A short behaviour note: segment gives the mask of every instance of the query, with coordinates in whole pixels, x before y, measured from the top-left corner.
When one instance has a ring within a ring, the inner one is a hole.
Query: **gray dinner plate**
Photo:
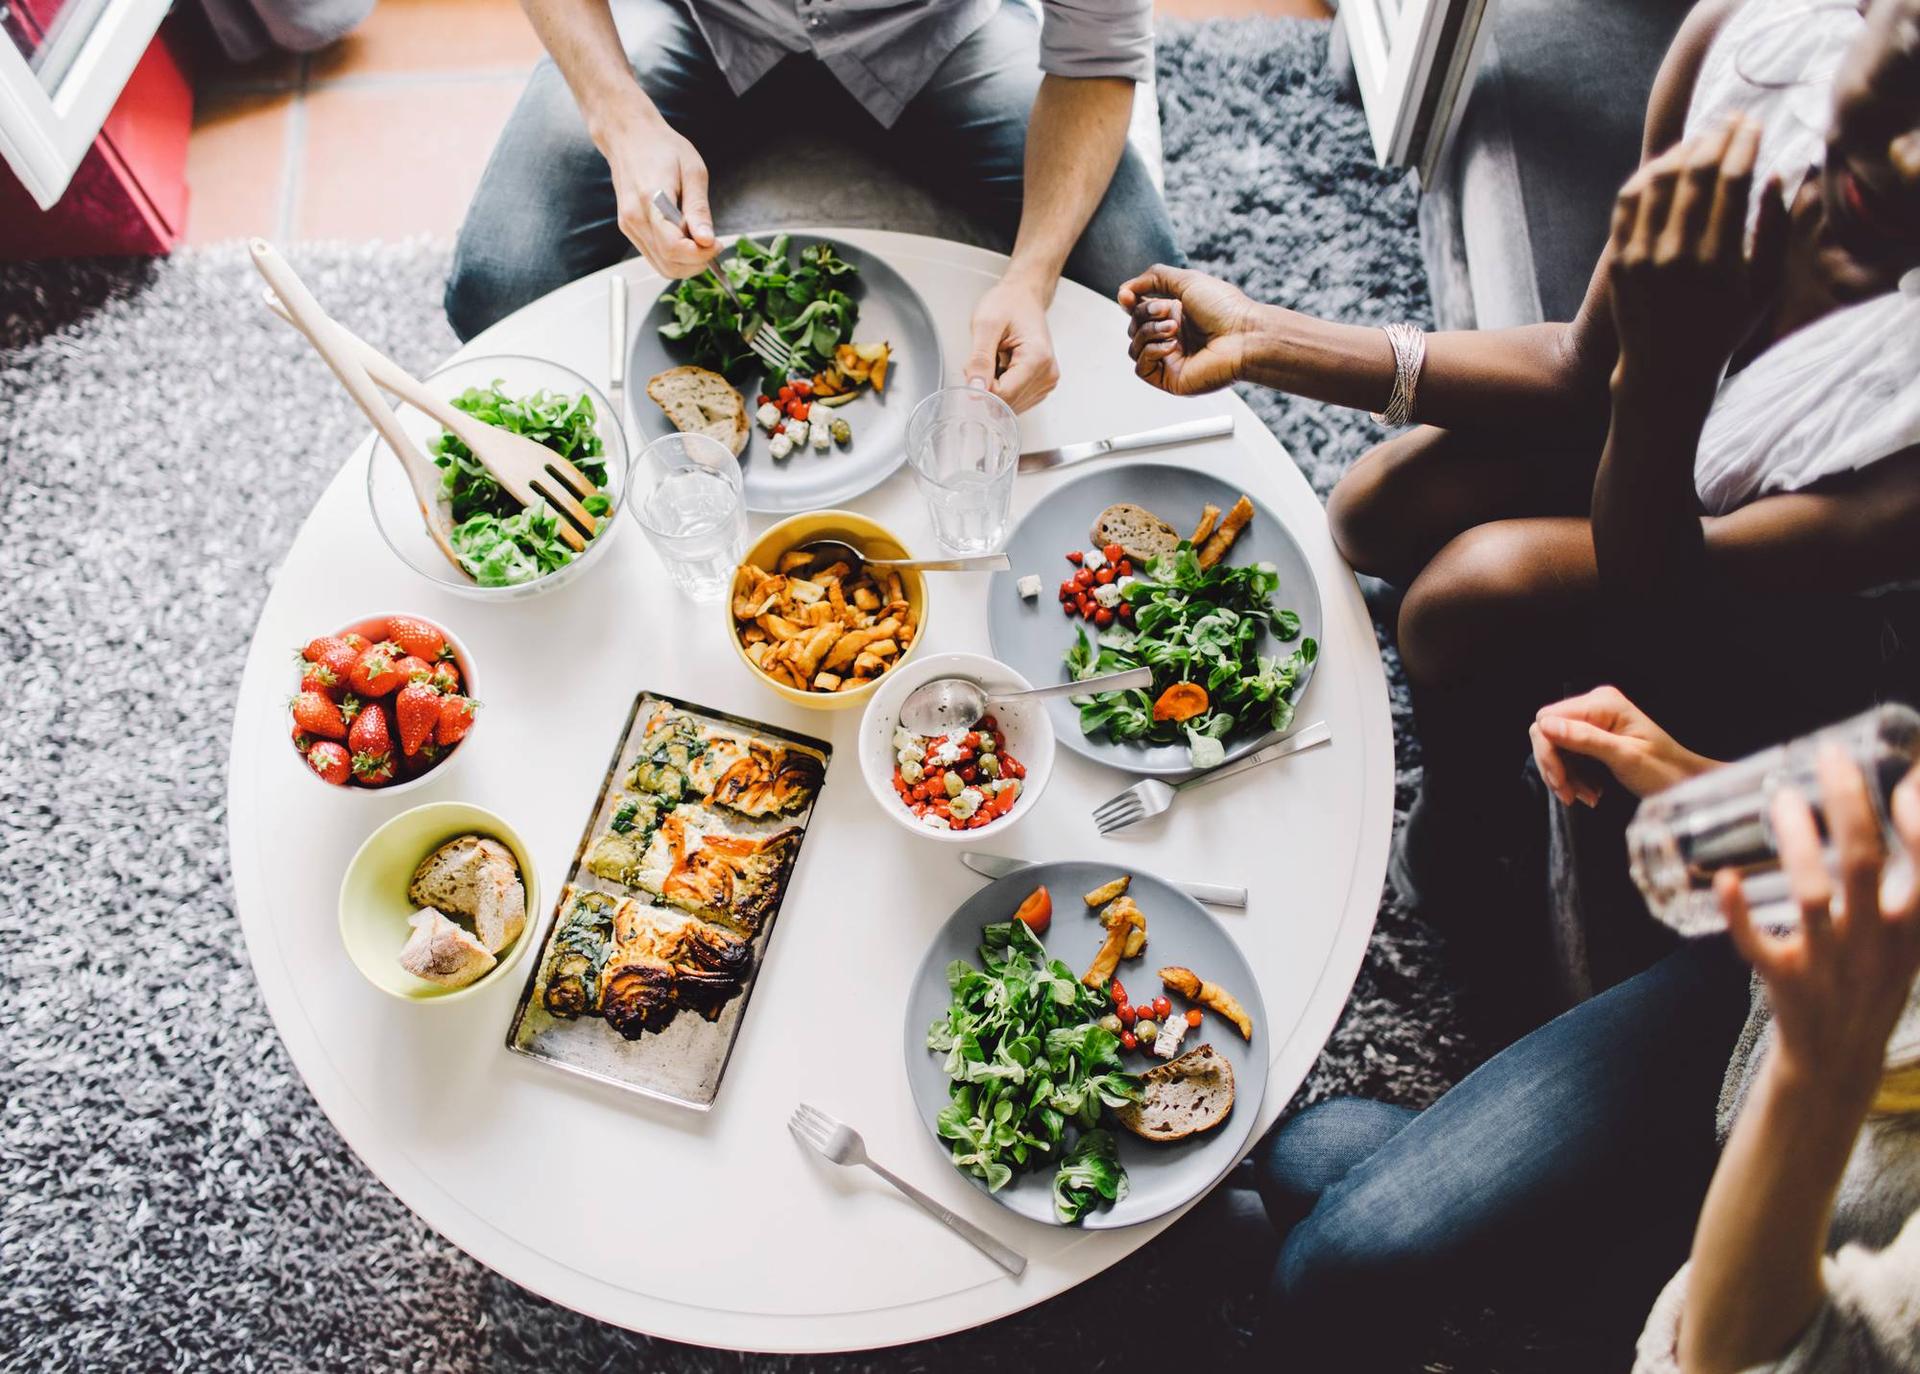
[[[1094,517],[1111,504],[1132,503],[1152,511],[1184,534],[1192,532],[1206,503],[1229,510],[1242,490],[1198,469],[1154,463],[1101,467],[1047,495],[1024,516],[1007,541],[1011,570],[993,574],[989,589],[988,622],[992,655],[1038,686],[1070,679],[1064,658],[1084,621],[1064,615],[1057,599],[1058,585],[1074,570],[1064,554],[1088,547]],[[1256,500],[1254,517],[1233,545],[1226,561],[1233,565],[1272,562],[1281,577],[1274,604],[1299,614],[1302,638],[1324,639],[1321,601],[1307,555],[1276,515]],[[1186,746],[1111,741],[1104,733],[1090,737],[1081,731],[1077,707],[1064,697],[1046,703],[1061,745],[1091,759],[1139,774],[1177,776],[1192,772]],[[1272,736],[1265,730],[1237,733],[1225,742],[1227,761],[1246,755]],[[1017,578],[1036,573],[1043,584],[1037,600],[1027,601],[1017,595]],[[1285,655],[1298,646],[1265,633],[1258,648],[1262,654]],[[1299,704],[1314,671],[1310,663],[1293,696]]]
[[[1221,1015],[1208,1010],[1200,1027],[1189,1030],[1182,1051],[1210,1043],[1232,1066],[1236,1099],[1227,1119],[1208,1133],[1164,1145],[1143,1140],[1104,1116],[1118,1142],[1118,1156],[1128,1175],[1128,1194],[1115,1204],[1090,1209],[1078,1224],[1092,1230],[1144,1223],[1176,1210],[1209,1190],[1237,1163],[1246,1150],[1266,1090],[1269,1023],[1253,972],[1234,941],[1205,909],[1171,884],[1144,872],[1114,865],[1071,861],[1038,864],[980,889],[957,909],[934,938],[909,990],[905,1031],[906,1070],[914,1100],[942,1159],[950,1164],[949,1143],[938,1137],[936,1118],[949,1102],[949,1081],[942,1070],[944,1054],[926,1049],[927,1030],[950,1006],[947,967],[957,958],[978,966],[981,927],[1010,919],[1018,905],[1040,885],[1050,888],[1054,919],[1044,940],[1048,953],[1082,973],[1100,948],[1104,932],[1081,896],[1126,872],[1134,874],[1130,894],[1148,919],[1148,946],[1140,958],[1123,961],[1117,975],[1136,1004],[1164,992],[1156,970],[1181,964],[1232,993],[1254,1021],[1250,1043]],[[1057,1225],[1052,1199],[1053,1166],[1043,1163],[1023,1172],[991,1197],[1019,1215]],[[1130,1070],[1141,1072],[1161,1062],[1144,1052],[1123,1055]],[[984,1193],[987,1184],[967,1175]]]
[[[850,447],[831,446],[824,455],[809,448],[777,463],[769,456],[769,434],[755,423],[741,460],[746,508],[755,513],[786,514],[833,507],[873,488],[893,473],[906,458],[906,422],[916,404],[941,386],[943,358],[929,309],[914,288],[885,261],[862,249],[828,236],[795,235],[788,248],[792,260],[806,243],[828,242],[839,256],[859,269],[847,290],[860,307],[853,339],[893,344],[885,395],[869,390],[831,413],[846,418],[854,433]],[[628,404],[641,443],[675,432],[662,411],[646,394],[647,381],[656,374],[692,361],[685,344],[660,337],[659,326],[671,316],[663,297],[654,299],[632,338],[628,372]],[[741,368],[728,376],[752,411],[766,379],[757,366]],[[757,241],[766,242],[772,234],[756,234]]]

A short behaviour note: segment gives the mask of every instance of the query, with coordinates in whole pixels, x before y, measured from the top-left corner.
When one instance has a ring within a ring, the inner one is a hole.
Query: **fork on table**
[[[788,1121],[789,1129],[803,1143],[833,1163],[841,1166],[865,1165],[922,1208],[1014,1276],[1020,1275],[1026,1266],[1025,1258],[868,1157],[860,1133],[816,1108],[802,1102]]]
[[[1146,778],[1097,807],[1093,814],[1100,834],[1109,834],[1166,811],[1180,792],[1233,776],[1268,762],[1291,755],[1330,741],[1330,729],[1324,722],[1316,722],[1238,760],[1172,784],[1153,778]]]
[[[785,381],[794,364],[793,350],[771,323],[758,316],[752,316],[723,270],[709,263],[707,271],[729,297],[740,317],[744,342],[774,373],[780,383]],[[653,192],[652,205],[669,223],[684,227],[684,217],[677,203],[664,189]]]

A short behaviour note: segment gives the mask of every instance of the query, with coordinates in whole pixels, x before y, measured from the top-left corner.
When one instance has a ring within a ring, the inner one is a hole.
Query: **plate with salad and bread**
[[[916,1108],[953,1167],[1008,1209],[1039,1222],[1104,1229],[1143,1223],[1182,1207],[1215,1185],[1245,1152],[1266,1089],[1269,1022],[1251,967],[1220,923],[1180,889],[1150,874],[1102,863],[1054,862],[1035,864],[978,890],[952,914],[934,938],[909,989],[905,1030],[905,1063]]]
[[[904,462],[906,421],[916,403],[941,385],[942,355],[930,312],[916,290],[884,260],[849,243],[816,234],[739,237],[715,258],[709,271],[670,284],[643,318],[630,344],[629,375],[637,381],[631,402],[636,429],[645,442],[676,431],[706,433],[727,444],[741,461],[746,509],[755,513],[786,514],[836,506],[874,487]],[[778,376],[746,342],[756,328],[773,328],[792,351],[792,367]]]
[[[1012,567],[991,577],[987,620],[993,656],[1038,685],[1146,666],[1155,669],[1152,688],[1052,700],[1048,704],[1060,744],[1089,758],[1144,775],[1183,775],[1238,759],[1289,728],[1313,672],[1323,625],[1320,596],[1306,554],[1275,514],[1232,485],[1195,469],[1146,463],[1100,469],[1049,493],[1018,523],[1006,544]]]

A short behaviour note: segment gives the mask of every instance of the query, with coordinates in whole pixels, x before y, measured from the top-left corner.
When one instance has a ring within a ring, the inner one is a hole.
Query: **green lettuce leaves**
[[[744,342],[745,329],[754,319],[770,323],[794,351],[794,374],[810,375],[826,367],[839,343],[851,342],[859,308],[845,288],[859,269],[837,256],[830,244],[816,243],[802,247],[795,263],[788,263],[789,235],[777,234],[765,245],[741,236],[732,254],[714,261],[712,270],[723,273],[746,308],[745,316],[711,275],[704,273],[678,281],[661,298],[673,312],[659,328],[662,338],[687,343],[692,362],[729,375],[741,367],[759,368],[759,361]]]

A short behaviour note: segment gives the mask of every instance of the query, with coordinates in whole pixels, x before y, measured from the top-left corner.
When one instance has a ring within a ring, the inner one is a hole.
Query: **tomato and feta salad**
[[[903,804],[930,829],[981,829],[1009,813],[1020,795],[1027,768],[1005,748],[1005,739],[994,716],[986,715],[973,727],[935,736],[919,736],[901,726],[896,728],[892,741],[897,760],[892,783]]]
[[[1104,547],[1070,551],[1064,556],[1075,569],[1059,586],[1059,600],[1066,615],[1084,619],[1103,629],[1117,621],[1132,621],[1135,609],[1122,595],[1133,578],[1133,564],[1119,544]]]

